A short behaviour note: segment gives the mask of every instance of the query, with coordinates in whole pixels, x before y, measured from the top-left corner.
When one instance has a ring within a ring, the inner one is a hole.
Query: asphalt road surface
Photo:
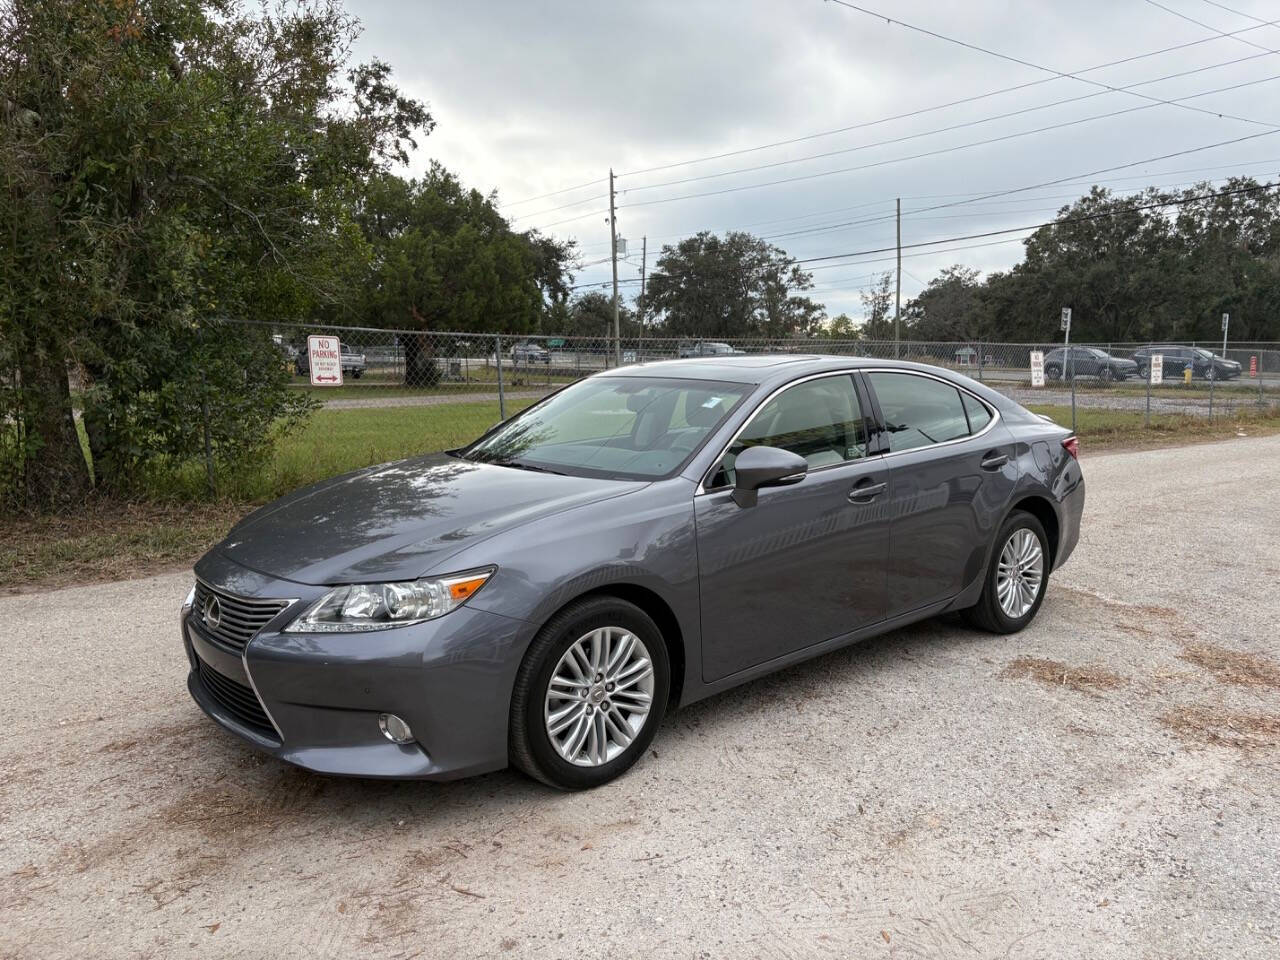
[[[648,756],[622,781],[586,794],[558,794],[509,772],[451,784],[361,782],[312,776],[260,755],[208,722],[188,699],[174,617],[190,578],[181,574],[0,599],[8,666],[0,700],[0,957],[625,957],[1256,958],[1280,956],[1280,600],[1280,437],[1087,458],[1088,497],[1083,543],[1053,580],[1038,622],[1017,637],[994,637],[936,620],[797,667],[670,716]]]

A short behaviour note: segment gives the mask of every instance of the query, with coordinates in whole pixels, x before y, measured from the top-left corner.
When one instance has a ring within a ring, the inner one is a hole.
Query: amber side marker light
[[[457,602],[464,601],[477,591],[488,580],[488,575],[451,582],[448,587],[452,599]]]

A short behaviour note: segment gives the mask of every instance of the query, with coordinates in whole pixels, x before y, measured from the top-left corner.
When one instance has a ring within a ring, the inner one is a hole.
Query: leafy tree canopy
[[[721,237],[706,231],[664,247],[648,280],[646,315],[660,320],[662,332],[669,336],[697,336],[723,338],[808,336],[819,329],[823,316],[822,307],[801,293],[812,288],[812,275],[800,269],[785,251],[745,232],[730,232]]]

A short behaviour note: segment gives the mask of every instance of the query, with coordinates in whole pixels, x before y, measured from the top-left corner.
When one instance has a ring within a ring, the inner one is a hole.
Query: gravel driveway
[[[635,957],[1256,958],[1280,956],[1280,497],[1280,437],[1089,458],[1085,535],[1032,628],[1011,639],[975,634],[950,621],[931,621],[759,681],[669,717],[651,755],[621,781],[587,794],[557,794],[508,772],[448,785],[371,783],[315,777],[261,756],[206,721],[187,697],[174,616],[190,580],[184,574],[0,599],[9,665],[0,701],[4,759],[0,774],[0,957]]]

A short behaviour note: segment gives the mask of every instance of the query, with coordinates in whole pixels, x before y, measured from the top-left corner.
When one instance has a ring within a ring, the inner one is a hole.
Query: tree
[[[536,328],[549,306],[566,299],[573,246],[533,233],[515,233],[487,196],[467,187],[436,162],[423,178],[407,181],[388,174],[373,182],[356,218],[372,248],[372,271],[366,290],[365,322],[378,326],[434,331],[523,333]],[[402,336],[406,360],[406,382],[422,385],[439,378],[431,336]]]
[[[894,335],[893,322],[893,273],[885,272],[874,286],[862,292],[861,299],[864,308],[863,335],[866,340],[892,340]]]
[[[861,338],[862,330],[856,321],[846,313],[842,313],[831,319],[824,325],[821,333],[825,338],[840,340],[856,340]]]
[[[646,295],[646,317],[661,319],[666,335],[726,338],[808,336],[817,329],[823,317],[823,307],[799,293],[812,288],[812,276],[801,269],[784,251],[746,233],[728,232],[723,238],[703,231],[673,246],[665,245],[649,277]]]
[[[9,452],[28,503],[55,508],[86,495],[91,475],[76,432],[67,369],[78,369],[95,485],[123,491],[147,464],[179,461],[196,453],[204,437],[191,429],[193,410],[210,408],[215,454],[231,462],[262,452],[273,422],[297,418],[305,402],[287,390],[275,353],[264,370],[237,368],[233,360],[262,337],[250,327],[220,319],[305,319],[350,297],[343,265],[368,255],[350,212],[367,179],[406,157],[414,133],[433,125],[425,107],[396,93],[384,63],[347,68],[347,54],[357,25],[331,2],[310,0],[251,17],[233,0],[8,0],[0,14],[0,165],[7,189],[0,196],[0,271],[8,285],[0,304],[0,344],[18,370],[0,402],[0,419],[16,426]],[[207,403],[211,390],[235,383],[235,403]]]
[[[902,327],[909,337],[916,340],[933,341],[954,341],[979,339],[985,335],[985,318],[980,271],[955,265],[943,270],[937,277],[933,278],[922,292],[904,307],[902,317]]]

